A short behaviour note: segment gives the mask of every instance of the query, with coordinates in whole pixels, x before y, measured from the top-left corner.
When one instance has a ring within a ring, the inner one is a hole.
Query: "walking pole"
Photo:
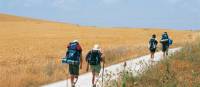
[[[103,85],[104,83],[103,82],[104,70],[104,63],[103,61],[103,66],[102,77],[102,87],[105,87]]]
[[[64,64],[64,67],[66,63],[66,71],[64,68],[64,72],[66,76],[66,87],[68,87],[68,80],[69,74],[68,76],[69,72],[68,69],[69,71],[69,64],[65,61],[68,61],[64,58],[61,59],[62,62],[60,63]]]
[[[68,87],[68,79],[69,73],[68,75],[69,71],[68,72],[69,68],[69,65],[67,63],[67,70],[66,74],[67,72],[67,77],[66,82],[67,80],[66,85],[66,87]]]
[[[124,67],[123,74],[123,78],[121,79],[123,79],[122,83],[122,87],[126,87],[126,82],[125,75],[127,63],[125,61],[123,67]]]

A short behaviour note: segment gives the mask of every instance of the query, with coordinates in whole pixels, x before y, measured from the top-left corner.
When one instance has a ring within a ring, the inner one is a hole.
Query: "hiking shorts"
[[[79,75],[79,64],[69,64],[69,71],[70,75]]]
[[[167,45],[163,45],[162,47],[162,51],[165,52],[168,50],[169,46]]]
[[[151,53],[155,53],[156,52],[156,48],[154,49],[149,49]]]
[[[99,64],[95,65],[90,65],[91,71],[96,73],[100,73],[101,67],[101,65]]]

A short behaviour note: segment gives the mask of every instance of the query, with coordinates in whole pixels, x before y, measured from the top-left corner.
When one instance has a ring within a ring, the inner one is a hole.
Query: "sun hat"
[[[98,44],[95,44],[93,48],[91,49],[96,50],[101,50]]]

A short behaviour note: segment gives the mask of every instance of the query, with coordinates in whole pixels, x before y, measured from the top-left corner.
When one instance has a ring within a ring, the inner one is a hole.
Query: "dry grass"
[[[66,50],[66,46],[68,42],[74,39],[78,39],[83,48],[83,54],[85,55],[90,48],[96,43],[100,44],[106,56],[107,64],[108,65],[134,57],[149,53],[148,52],[147,47],[147,43],[150,36],[154,33],[161,37],[162,32],[167,31],[174,40],[174,46],[179,46],[187,40],[190,39],[194,39],[195,33],[191,31],[162,30],[156,29],[134,29],[112,28],[106,29],[94,27],[81,27],[77,25],[73,25],[67,24],[57,23],[35,20],[18,17],[6,15],[0,15],[0,32],[0,83],[0,87],[34,87],[38,86],[42,84],[65,79],[65,71],[64,73],[65,66],[61,65],[55,61],[60,58],[64,55]],[[83,73],[85,70],[84,68],[81,72]]]

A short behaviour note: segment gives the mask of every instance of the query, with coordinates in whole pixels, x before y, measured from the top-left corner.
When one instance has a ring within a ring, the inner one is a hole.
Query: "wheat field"
[[[78,39],[83,49],[83,56],[92,48],[95,43],[99,44],[102,48],[106,57],[106,65],[109,65],[135,57],[143,55],[149,53],[147,47],[148,41],[152,34],[156,34],[159,40],[161,35],[164,31],[168,32],[170,36],[174,41],[173,47],[181,46],[181,45],[189,40],[194,40],[197,32],[189,31],[168,30],[164,29],[146,29],[116,28],[104,28],[96,27],[82,26],[70,24],[51,22],[14,16],[2,14],[0,14],[0,76],[0,87],[37,87],[44,84],[60,80],[66,79],[66,66],[60,64],[58,61],[61,57],[65,55],[66,47],[69,42],[75,39]],[[85,72],[85,62],[83,68],[81,71],[81,74]]]

